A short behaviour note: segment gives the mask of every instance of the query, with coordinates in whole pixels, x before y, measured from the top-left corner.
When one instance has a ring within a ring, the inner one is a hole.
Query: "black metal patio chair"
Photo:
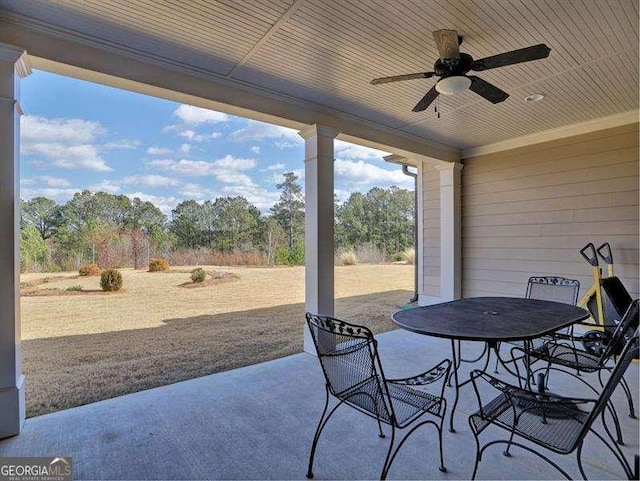
[[[540,451],[537,447],[544,448],[555,453],[566,455],[576,452],[578,467],[583,478],[587,479],[581,460],[584,439],[590,432],[602,442],[618,461],[628,479],[637,479],[634,472],[619,447],[615,442],[607,424],[606,413],[610,398],[632,361],[639,353],[637,330],[624,348],[609,379],[597,399],[573,398],[536,392],[506,383],[480,371],[473,371],[472,380],[480,408],[477,412],[469,417],[469,423],[476,442],[476,456],[473,473],[471,479],[475,479],[483,454],[488,447],[498,444],[506,444],[505,456],[510,456],[511,446],[517,446],[539,457],[554,467],[568,479],[572,479],[570,475]],[[491,424],[509,432],[508,438],[489,441],[481,447],[479,436]],[[488,402],[482,402],[481,387],[491,386],[499,394]],[[601,417],[603,427],[610,442],[594,428],[594,423]],[[515,441],[516,436],[533,443],[534,447]]]
[[[442,444],[442,427],[446,410],[446,401],[443,396],[445,384],[451,365],[450,360],[445,359],[427,371],[416,376],[402,379],[387,379],[383,372],[378,353],[376,340],[368,328],[330,317],[307,313],[306,318],[326,381],[326,396],[325,405],[316,430],[310,453],[307,478],[312,478],[314,457],[320,436],[329,419],[340,406],[347,405],[377,420],[379,436],[384,439],[382,423],[391,426],[391,440],[381,472],[381,479],[385,479],[399,450],[410,435],[422,425],[433,424],[437,430],[440,460],[439,470],[445,473]],[[396,429],[402,429],[412,427],[396,446]],[[437,388],[435,393],[420,390],[415,387],[435,384]],[[334,398],[338,403],[328,412],[330,398]],[[429,415],[432,419],[422,420],[422,415]]]
[[[578,298],[580,288],[580,284],[578,280],[555,276],[533,276],[528,279],[525,298],[558,302],[572,305],[576,305]],[[543,344],[551,339],[551,336],[546,336],[533,341],[535,347]],[[573,332],[571,327],[564,329],[562,333],[565,336],[571,336]],[[497,373],[499,359],[496,360],[494,372]],[[511,342],[508,344],[523,346],[521,342]]]
[[[547,385],[549,384],[549,376],[552,371],[566,374],[578,380],[596,394],[600,391],[582,375],[596,373],[600,389],[605,385],[601,374],[613,371],[612,362],[621,352],[625,344],[639,327],[640,301],[636,299],[631,304],[599,354],[595,354],[564,342],[551,341],[523,348],[516,347],[512,348],[511,355],[517,370],[516,360],[524,360],[528,375],[528,379],[534,379],[537,373],[544,372],[544,378]],[[622,377],[620,384],[626,396],[628,404],[630,417],[636,418],[631,390],[626,380]],[[623,444],[622,436],[616,412],[613,411],[618,443]],[[535,369],[531,369],[532,361],[542,361],[543,365]]]

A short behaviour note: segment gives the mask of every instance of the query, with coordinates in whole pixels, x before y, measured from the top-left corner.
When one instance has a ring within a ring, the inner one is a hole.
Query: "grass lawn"
[[[27,417],[34,416],[125,394],[273,359],[302,351],[302,327],[304,320],[304,267],[256,268],[218,267],[214,269],[237,275],[232,281],[195,288],[181,287],[189,280],[188,267],[181,272],[155,273],[122,269],[124,281],[123,291],[115,293],[99,293],[99,277],[77,277],[76,273],[24,274],[20,280],[36,285],[35,289],[48,289],[48,296],[22,296],[22,343],[26,381]],[[413,266],[391,264],[335,267],[336,316],[367,325],[375,332],[393,329],[390,314],[410,299],[413,289]],[[79,285],[90,293],[63,290]],[[40,283],[47,276],[51,278],[50,282]]]

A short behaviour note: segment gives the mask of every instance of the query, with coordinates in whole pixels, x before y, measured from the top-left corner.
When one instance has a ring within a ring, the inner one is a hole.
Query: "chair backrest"
[[[331,317],[306,313],[306,318],[329,391],[336,397],[360,408],[383,419],[391,419],[393,412],[392,406],[387,404],[388,394],[377,350],[377,343],[369,329],[363,326],[353,324]]]
[[[580,285],[578,280],[552,276],[535,276],[529,278],[525,298],[552,301],[573,305],[577,304]]]
[[[637,299],[631,302],[624,315],[616,327],[610,339],[605,348],[601,357],[601,363],[606,362],[610,357],[620,355],[625,345],[633,336],[639,327],[640,317],[640,300]]]
[[[620,356],[608,380],[600,394],[597,401],[586,422],[582,430],[578,440],[582,439],[587,433],[593,423],[602,412],[625,373],[634,358],[637,358],[640,352],[638,330],[636,329],[630,339],[623,348]]]

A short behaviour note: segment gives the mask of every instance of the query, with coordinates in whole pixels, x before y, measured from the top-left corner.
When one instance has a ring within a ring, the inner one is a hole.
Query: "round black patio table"
[[[402,310],[393,314],[392,319],[398,326],[415,333],[431,336],[450,339],[453,359],[453,377],[455,381],[455,397],[451,412],[450,423],[450,431],[454,432],[453,421],[454,413],[458,402],[459,388],[471,381],[459,382],[458,370],[463,360],[460,355],[459,341],[477,341],[486,343],[483,353],[472,362],[478,361],[486,354],[486,360],[482,371],[488,366],[492,349],[503,364],[498,351],[498,343],[508,341],[527,341],[547,335],[588,318],[590,313],[584,309],[571,305],[549,301],[523,298],[497,297],[479,297],[458,300],[417,308]]]

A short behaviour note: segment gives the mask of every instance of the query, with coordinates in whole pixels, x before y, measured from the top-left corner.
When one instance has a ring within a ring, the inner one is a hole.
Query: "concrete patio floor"
[[[307,354],[299,354],[278,360],[136,393],[26,420],[23,434],[0,442],[0,456],[70,456],[74,459],[74,479],[304,479],[311,440],[324,403],[324,384],[317,358]],[[389,439],[378,439],[376,421],[345,407],[329,421],[319,445],[314,470],[316,479],[378,479]],[[456,418],[457,433],[444,432],[446,474],[438,471],[437,441],[432,427],[421,428],[406,442],[388,476],[398,479],[468,479],[472,471],[475,447],[467,422],[467,415],[478,408],[471,388],[463,388]],[[424,337],[400,330],[378,335],[383,365],[389,378],[415,374],[450,354],[448,342]],[[559,473],[524,451],[515,449],[511,458],[502,457],[502,447],[488,450],[479,468],[478,479],[558,479]],[[594,436],[589,436],[584,449],[585,470],[591,479],[620,479],[624,474],[617,463]],[[620,415],[626,445],[622,448],[630,462],[638,451],[638,420],[629,418],[624,397],[617,391],[614,402]],[[574,477],[580,478],[574,456],[551,456]],[[638,407],[638,365],[632,365],[627,375]],[[503,433],[493,428],[492,433]]]

